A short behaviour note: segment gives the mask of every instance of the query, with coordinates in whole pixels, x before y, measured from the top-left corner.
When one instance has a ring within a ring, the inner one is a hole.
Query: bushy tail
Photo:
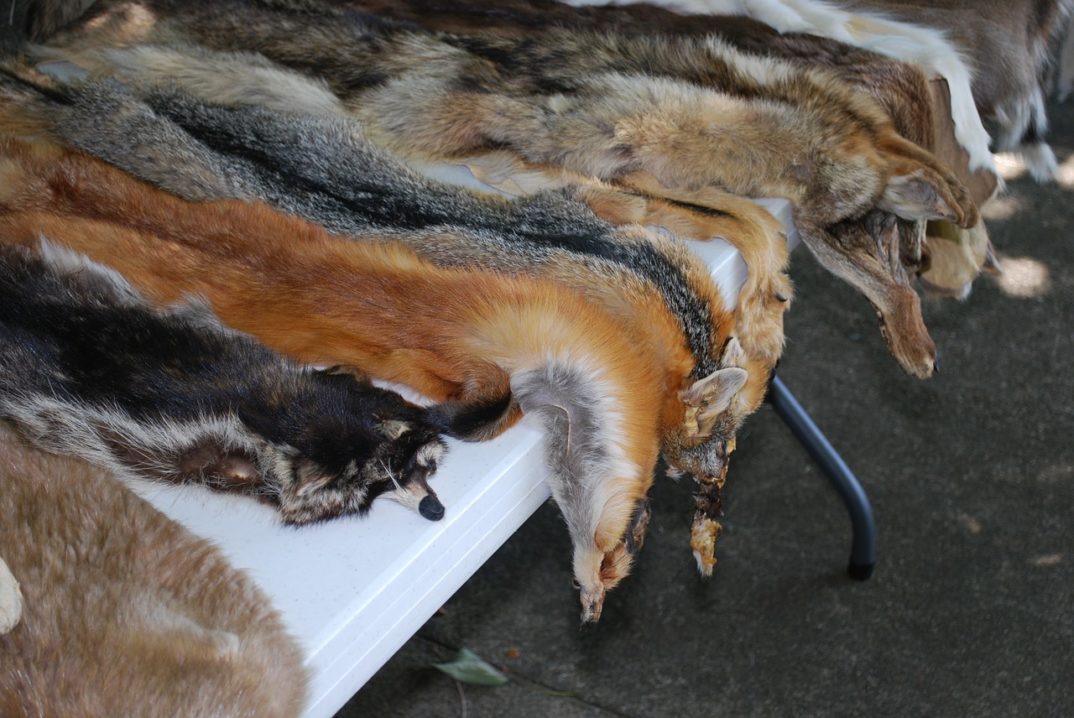
[[[23,28],[28,39],[39,42],[47,39],[68,25],[79,19],[95,4],[97,0],[38,0],[28,4]]]
[[[448,436],[466,441],[484,441],[494,438],[517,422],[523,413],[511,392],[484,400],[472,402],[448,402],[428,408],[427,418],[437,429]]]

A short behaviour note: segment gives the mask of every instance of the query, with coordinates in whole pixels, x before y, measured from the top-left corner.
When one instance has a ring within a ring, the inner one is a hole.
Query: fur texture
[[[7,716],[222,716],[298,716],[305,700],[306,673],[300,649],[261,590],[246,575],[231,567],[210,543],[190,534],[101,470],[72,458],[48,455],[25,446],[9,429],[0,425],[0,526],[0,551],[20,583],[24,600],[21,622],[0,639],[0,714]]]
[[[847,6],[857,9],[878,10],[893,18],[940,29],[965,53],[974,69],[973,96],[982,115],[998,125],[995,148],[1002,151],[1016,151],[1022,154],[1031,173],[1039,182],[1053,179],[1057,164],[1054,152],[1046,141],[1048,125],[1045,103],[1044,76],[1050,64],[1053,45],[1074,4],[1069,0],[945,0],[941,2],[916,0],[848,0]]]
[[[898,59],[916,63],[946,79],[952,94],[952,108],[957,139],[970,156],[971,170],[984,169],[996,174],[995,164],[990,152],[990,137],[982,122],[972,90],[973,75],[963,54],[948,38],[942,30],[908,22],[897,22],[875,13],[847,12],[834,3],[817,0],[648,0],[654,4],[689,14],[747,16],[786,34],[802,33],[822,36]],[[577,6],[604,5],[607,0],[563,0],[568,4]],[[625,0],[618,4],[633,5],[637,0]]]
[[[831,77],[781,62],[741,55],[713,38],[691,44],[565,33],[555,41],[537,44],[520,41],[428,35],[352,13],[318,17],[260,7],[157,3],[119,8],[93,20],[91,32],[62,39],[65,44],[188,39],[220,48],[257,48],[277,60],[323,76],[351,110],[363,118],[376,139],[397,149],[440,160],[508,147],[530,162],[549,163],[646,189],[649,194],[694,194],[703,206],[706,192],[789,196],[796,204],[798,229],[823,262],[851,262],[850,267],[828,266],[840,276],[855,278],[855,253],[827,233],[827,227],[879,207],[913,219],[947,217],[972,226],[977,212],[961,185],[926,153],[899,137],[880,110]],[[888,336],[903,336],[893,348],[907,369],[923,377],[932,373],[934,350],[928,337],[889,323]],[[894,322],[905,313],[875,292],[870,298],[888,322]],[[150,10],[156,14],[151,27],[131,20]],[[863,292],[884,279],[870,276],[861,281]],[[675,79],[674,75],[705,84],[705,88]]]
[[[257,205],[230,201],[190,204],[142,184],[101,163],[82,156],[38,151],[10,141],[3,152],[6,176],[0,237],[29,244],[40,234],[115,267],[156,301],[173,301],[185,293],[203,294],[223,320],[299,360],[354,365],[381,379],[407,384],[436,400],[482,401],[514,393],[524,411],[566,411],[568,436],[550,443],[570,451],[550,458],[552,490],[566,518],[575,546],[575,569],[586,619],[598,617],[605,590],[617,584],[629,568],[625,537],[637,505],[649,487],[660,446],[684,436],[683,456],[704,444],[746,381],[747,371],[731,365],[695,383],[689,377],[693,362],[663,314],[619,319],[554,283],[432,267],[397,243],[372,244],[333,238],[318,228]],[[545,382],[558,387],[561,377],[574,389],[566,405],[529,405],[526,400]],[[596,439],[574,435],[574,424],[601,427]],[[551,434],[564,429],[562,423],[546,422]],[[701,470],[718,473],[723,467],[702,465]]]
[[[1049,49],[1071,8],[1070,0],[1033,0],[980,2],[976,0],[842,0],[834,3],[815,0],[658,0],[654,3],[687,13],[747,15],[786,33],[815,33],[920,65],[946,79],[950,88],[957,136],[970,155],[972,169],[996,169],[988,151],[990,139],[980,117],[995,122],[999,129],[995,149],[1020,151],[1038,182],[1052,179],[1056,165],[1053,151],[1044,140],[1047,127],[1042,79],[1049,60]],[[564,0],[573,5],[604,4],[604,0]]]
[[[640,35],[656,32],[696,37],[713,36],[749,53],[774,56],[801,66],[827,69],[882,106],[900,135],[929,150],[935,147],[936,116],[932,98],[944,102],[918,67],[821,37],[795,34],[784,35],[745,17],[682,16],[651,6],[573,8],[552,0],[499,2],[494,9],[474,0],[383,2],[378,0],[348,1],[346,5],[420,23],[427,28],[469,35],[495,33],[536,40],[551,27],[568,27]],[[302,82],[257,56],[239,53],[226,56],[192,48],[139,47],[122,50],[104,50],[77,57],[96,75],[113,74],[133,83],[178,82],[220,102],[242,101],[238,95],[279,108],[297,107],[296,97],[303,96],[309,112],[340,104],[323,86],[312,96],[291,89]],[[921,261],[921,227],[902,220],[899,231],[905,257],[914,259],[907,272],[924,269],[923,282],[934,292],[964,296],[982,267],[977,260],[987,252],[987,231],[979,224],[973,232],[938,226],[933,232],[944,239],[925,263]],[[755,249],[759,246],[742,213],[737,210],[724,221],[739,220],[729,235],[751,266],[751,281],[743,290],[738,334],[750,352],[754,335],[771,338],[766,344],[774,344],[777,333],[770,328],[780,317],[770,298],[787,292],[774,288],[777,273],[761,271],[776,263]],[[859,254],[875,252],[877,244],[861,224],[847,223],[838,244]],[[979,200],[985,199],[996,185],[988,174],[979,172],[961,177],[974,185]],[[891,287],[887,301],[878,303],[888,317],[910,315],[894,306],[890,297],[903,295],[905,287]],[[514,191],[521,171],[514,167],[509,171],[494,165],[491,174],[510,178],[497,186]],[[914,335],[914,327],[888,327],[889,336]],[[958,170],[966,160],[951,152],[949,166]],[[469,160],[471,171],[482,172],[490,163]],[[677,217],[665,222],[680,232],[682,223]],[[953,238],[961,249],[949,253]],[[599,208],[603,203],[596,197],[589,204]],[[852,267],[870,263],[851,259]],[[930,340],[925,335],[919,339],[926,348]],[[725,212],[731,208],[728,200],[722,201]],[[874,286],[876,278],[862,278]],[[489,182],[487,170],[482,179]]]
[[[359,125],[340,112],[321,117],[317,98],[302,107],[291,90],[306,79],[255,56],[182,48],[140,47],[90,53],[79,59],[95,74],[114,74],[129,83],[149,88],[144,104],[115,85],[85,87],[69,107],[50,102],[38,112],[63,139],[188,200],[227,198],[259,199],[345,236],[380,230],[448,229],[439,243],[423,240],[412,248],[444,267],[479,264],[502,271],[543,275],[570,283],[614,307],[621,308],[623,291],[650,292],[638,282],[656,289],[679,319],[698,364],[697,379],[711,372],[719,352],[720,299],[708,270],[693,254],[636,226],[616,229],[595,217],[591,209],[620,224],[658,224],[681,236],[702,239],[723,235],[742,250],[750,275],[738,298],[735,333],[750,354],[771,365],[779,358],[783,343],[782,317],[794,292],[786,275],[787,253],[778,222],[754,203],[728,198],[726,211],[712,215],[677,202],[655,199],[582,180],[565,188],[514,201],[488,196],[482,198],[420,177],[368,141]],[[199,102],[175,86],[179,85],[224,106]],[[401,242],[418,235],[399,233]],[[221,93],[220,77],[231,93]]]
[[[476,0],[347,0],[346,6],[419,24],[424,28],[466,35],[498,34],[538,41],[550,27],[603,31],[638,36],[661,34],[690,37],[713,36],[751,54],[772,56],[803,66],[829,70],[860,92],[874,99],[887,112],[900,135],[928,150],[945,153],[939,156],[974,192],[975,201],[985,201],[998,185],[996,175],[981,171],[970,173],[954,139],[954,127],[939,124],[946,115],[935,111],[934,105],[948,102],[919,67],[822,37],[793,33],[783,34],[747,17],[698,15],[684,16],[650,5],[574,7],[552,0],[502,0],[493,7]],[[904,220],[899,223],[904,255],[913,260],[907,271],[924,269],[923,280],[933,292],[941,288],[945,293],[964,294],[981,269],[980,263],[966,260],[983,256],[988,236],[980,221],[973,231],[957,229],[939,221],[931,231],[952,239],[965,251],[945,252],[952,243],[948,238],[924,261],[914,243],[920,240],[921,227]],[[854,243],[854,237],[839,237],[843,245],[867,252],[872,242]],[[861,234],[863,227],[851,225],[850,233]],[[984,246],[973,240],[984,237]]]
[[[698,382],[721,368],[738,365],[748,370],[749,380],[699,446],[693,438],[698,429],[666,434],[662,447],[667,461],[694,476],[705,495],[725,475],[728,446],[745,417],[759,406],[782,339],[781,306],[776,312],[775,337],[764,335],[773,353],[757,355],[744,350],[731,365],[724,362],[731,324],[707,268],[681,245],[635,230],[617,230],[595,219],[583,205],[555,192],[511,202],[483,200],[421,180],[367,144],[352,122],[337,119],[287,116],[249,107],[226,108],[201,105],[174,91],[149,97],[157,112],[176,117],[182,128],[111,87],[95,87],[81,93],[71,109],[54,104],[43,111],[66,138],[108,160],[187,198],[231,196],[265,199],[341,233],[369,237],[371,228],[394,232],[389,236],[442,266],[480,266],[519,275],[544,276],[568,284],[628,320],[637,315],[666,317],[658,327],[678,324],[683,335],[674,339],[693,353],[692,379]],[[738,319],[734,332],[758,340],[759,319],[751,324]],[[784,281],[781,295],[768,301],[784,306],[791,290]],[[589,188],[613,202],[623,193]],[[771,256],[786,248],[782,242],[767,251]],[[400,230],[435,228],[436,234]],[[211,189],[205,178],[217,178]]]
[[[18,248],[0,247],[0,417],[13,421],[28,439],[47,450],[78,455],[120,476],[206,484],[214,489],[248,494],[276,505],[285,522],[304,523],[367,510],[377,495],[387,495],[436,520],[444,511],[426,481],[445,451],[437,426],[458,412],[451,407],[424,410],[350,375],[302,369],[221,325],[208,308],[193,302],[155,311],[117,273],[45,241],[40,258]]]

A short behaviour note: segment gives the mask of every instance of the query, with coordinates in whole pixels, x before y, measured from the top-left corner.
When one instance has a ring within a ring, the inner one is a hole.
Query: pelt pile
[[[752,198],[780,197],[792,203],[795,227],[815,258],[872,304],[889,351],[908,373],[924,380],[936,371],[936,349],[923,320],[918,288],[965,298],[976,275],[996,263],[978,208],[999,185],[966,66],[939,32],[809,1],[676,3],[688,16],[653,5],[511,0],[501,3],[356,0],[62,0],[35,4],[25,43],[0,74],[0,417],[41,450],[77,456],[118,476],[201,484],[268,502],[291,524],[362,512],[382,493],[436,521],[445,511],[430,484],[449,437],[487,441],[533,413],[546,428],[549,481],[570,533],[584,621],[598,620],[607,592],[627,576],[648,524],[648,491],[658,464],[698,484],[690,544],[701,574],[714,571],[723,484],[740,426],[761,403],[783,348],[783,316],[793,298],[784,228]],[[719,238],[736,247],[748,271],[735,303],[683,241]],[[1006,124],[1008,146],[1043,148],[1043,117],[1029,110]],[[998,89],[978,104],[1004,118],[1035,95]],[[370,380],[406,384],[433,402],[420,408]],[[1034,36],[1045,45],[1066,8],[1058,2]],[[883,32],[898,34],[903,53],[871,46]],[[443,184],[446,167],[473,180],[468,187]],[[8,589],[0,620],[10,624],[18,593]]]

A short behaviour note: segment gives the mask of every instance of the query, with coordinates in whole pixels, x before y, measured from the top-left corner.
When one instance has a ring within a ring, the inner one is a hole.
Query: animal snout
[[[438,521],[442,519],[445,512],[445,508],[438,498],[434,494],[429,494],[421,499],[418,509],[421,516],[426,519],[432,521]]]

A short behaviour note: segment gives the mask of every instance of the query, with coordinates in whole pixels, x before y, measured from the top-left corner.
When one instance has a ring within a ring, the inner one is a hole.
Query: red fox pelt
[[[671,464],[703,444],[747,380],[747,371],[732,363],[742,354],[736,339],[727,340],[725,367],[694,383],[688,379],[693,362],[669,314],[638,302],[634,321],[614,316],[555,283],[434,267],[388,239],[377,245],[332,237],[319,228],[255,204],[228,201],[194,204],[169,196],[88,157],[8,141],[0,154],[0,235],[32,245],[40,234],[118,270],[156,301],[173,301],[186,294],[202,294],[224,321],[305,362],[353,365],[377,378],[407,384],[435,400],[482,400],[511,392],[521,408],[543,417],[549,436],[550,482],[575,544],[574,573],[581,587],[584,620],[598,618],[605,592],[625,576],[632,558],[624,538],[638,503],[644,499],[661,446]],[[711,475],[721,475],[726,458],[709,454]]]
[[[108,473],[74,458],[46,454],[24,445],[10,429],[0,423],[0,554],[10,570],[6,584],[0,564],[0,593],[15,580],[21,595],[21,619],[6,633],[0,627],[0,714],[8,718],[39,716],[158,716],[290,718],[299,715],[305,701],[307,676],[300,647],[288,633],[268,598],[248,576],[229,565],[214,546],[167,518]]]
[[[703,193],[717,190],[750,196],[783,196],[794,202],[797,228],[822,263],[842,278],[855,282],[884,317],[897,355],[910,372],[926,377],[933,372],[934,350],[921,324],[906,336],[896,323],[909,310],[874,291],[877,267],[847,270],[857,256],[830,232],[833,226],[880,209],[908,219],[950,219],[968,227],[977,223],[976,208],[959,182],[927,152],[900,137],[881,109],[828,74],[737,52],[716,39],[671,41],[564,32],[539,43],[427,33],[356,13],[320,15],[247,3],[145,1],[101,6],[101,13],[79,31],[56,39],[62,45],[190,41],[220,49],[257,50],[277,61],[322,77],[377,141],[417,160],[447,161],[496,149],[510,149],[526,161],[554,165],[641,189],[650,195],[696,193],[698,205],[710,200]],[[693,72],[692,82],[672,77]]]

